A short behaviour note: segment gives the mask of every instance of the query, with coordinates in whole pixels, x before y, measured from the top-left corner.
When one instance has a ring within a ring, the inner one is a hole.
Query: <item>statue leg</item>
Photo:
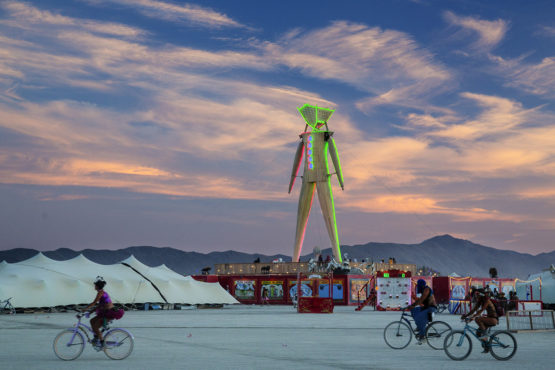
[[[310,212],[314,195],[315,183],[311,182],[305,182],[303,179],[299,200],[298,207],[297,222],[295,242],[294,251],[293,262],[299,262],[300,258],[300,255],[304,238],[308,219]]]
[[[337,262],[342,262],[336,222],[335,212],[331,185],[329,181],[326,182],[317,182],[316,188],[317,186],[318,197],[325,223],[331,243],[334,256]]]

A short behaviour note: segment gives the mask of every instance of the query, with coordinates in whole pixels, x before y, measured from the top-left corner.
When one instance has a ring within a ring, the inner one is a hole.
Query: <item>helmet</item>
[[[98,289],[102,289],[106,284],[106,281],[101,276],[97,276],[95,280],[94,279],[94,284]]]
[[[417,290],[416,288],[417,293],[422,293],[422,292],[426,286],[427,285],[425,280],[423,279],[419,279],[417,282],[416,286]]]

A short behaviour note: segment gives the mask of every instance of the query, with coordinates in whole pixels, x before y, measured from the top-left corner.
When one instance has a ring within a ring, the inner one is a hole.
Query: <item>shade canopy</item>
[[[96,293],[93,283],[97,276],[102,276],[107,283],[105,288],[114,303],[127,304],[134,304],[152,302],[180,304],[233,304],[240,303],[217,283],[199,282],[189,276],[182,276],[165,266],[151,267],[145,265],[132,256],[116,264],[104,265],[93,262],[81,255],[67,261],[56,261],[39,253],[30,259],[16,263],[0,262],[0,299],[12,298],[11,302],[16,307],[50,307],[89,303],[93,301]]]

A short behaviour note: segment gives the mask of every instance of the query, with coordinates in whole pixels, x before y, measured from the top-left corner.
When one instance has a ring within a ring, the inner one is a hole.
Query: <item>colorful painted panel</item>
[[[255,280],[234,280],[234,291],[235,297],[239,300],[248,300],[255,299]]]
[[[450,277],[450,300],[463,300],[466,298],[469,291],[469,286],[470,278],[454,278]],[[474,284],[474,280],[472,283]]]
[[[282,300],[284,296],[284,292],[283,287],[284,281],[274,280],[272,281],[261,281],[261,297],[265,298],[265,293],[267,296],[270,300]]]
[[[310,280],[302,280],[301,283],[301,292],[303,297],[309,297],[313,296],[312,283]],[[292,279],[289,283],[290,288],[289,291],[289,296],[292,297],[297,296],[297,281]]]
[[[369,283],[370,279],[350,279],[350,301],[353,302],[364,301],[370,291]]]

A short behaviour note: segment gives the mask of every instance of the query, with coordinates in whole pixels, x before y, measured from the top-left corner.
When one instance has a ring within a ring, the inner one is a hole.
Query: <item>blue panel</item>
[[[329,298],[329,284],[319,284],[319,297],[325,298]]]
[[[341,284],[333,284],[332,287],[332,291],[333,299],[336,300],[342,300],[343,298],[343,285]],[[319,287],[318,296],[324,298],[329,298],[329,284],[325,283],[321,283],[323,284],[319,284]]]

